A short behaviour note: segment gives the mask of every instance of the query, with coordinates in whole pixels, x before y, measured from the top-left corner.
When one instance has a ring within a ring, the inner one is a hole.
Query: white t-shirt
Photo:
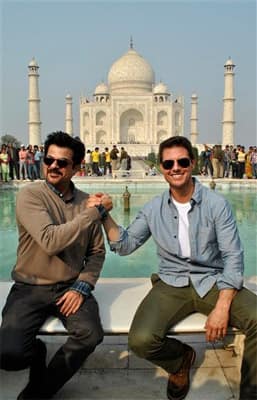
[[[172,200],[178,211],[179,217],[179,228],[178,237],[180,248],[180,255],[183,257],[190,258],[191,254],[191,250],[189,237],[189,233],[188,229],[189,227],[188,216],[188,212],[191,208],[191,206],[190,202],[185,203],[181,203],[177,202],[173,197]]]

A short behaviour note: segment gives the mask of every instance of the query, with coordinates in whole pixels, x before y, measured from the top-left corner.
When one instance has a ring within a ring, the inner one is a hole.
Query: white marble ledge
[[[104,330],[106,335],[127,334],[136,310],[139,304],[151,287],[151,283],[149,278],[100,278],[96,286],[94,294],[99,304],[101,319]],[[194,313],[175,325],[171,330],[171,334],[177,334],[200,333],[205,331],[204,327],[206,319],[205,315],[198,313]],[[65,334],[66,331],[61,322],[56,318],[49,318],[44,324],[40,330],[40,334]],[[0,305],[2,309],[11,286],[13,282],[0,282]],[[245,286],[257,294],[257,276],[253,276],[245,280]],[[232,331],[238,331],[231,327]]]

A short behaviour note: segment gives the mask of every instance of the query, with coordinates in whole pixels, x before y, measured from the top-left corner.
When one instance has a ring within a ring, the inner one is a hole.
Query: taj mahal
[[[135,153],[137,149],[142,154],[141,147],[158,145],[161,141],[171,136],[184,134],[184,100],[182,96],[174,98],[164,83],[155,84],[155,74],[150,64],[135,50],[131,44],[130,49],[111,66],[108,76],[108,85],[102,82],[96,86],[94,93],[94,101],[90,102],[85,98],[81,98],[80,105],[80,137],[82,141],[90,145],[99,144],[122,144],[130,147],[130,153]]]
[[[144,156],[151,152],[157,153],[159,143],[166,138],[177,135],[184,135],[184,98],[181,94],[175,95],[164,82],[155,83],[155,73],[149,62],[136,51],[131,40],[129,50],[114,62],[110,67],[107,79],[107,83],[101,82],[97,84],[90,100],[87,96],[81,96],[79,102],[80,120],[79,137],[85,143],[86,147],[92,149],[97,146],[101,148],[107,146],[112,147],[113,143],[124,146],[131,156],[139,155]],[[29,144],[41,144],[41,131],[38,63],[33,58],[29,65]],[[222,123],[223,129],[222,144],[234,144],[234,127],[235,123],[234,114],[234,65],[230,57],[225,64],[224,80],[223,117]],[[193,145],[199,144],[198,135],[198,97],[194,92],[191,97],[190,138]],[[73,102],[71,94],[67,94],[65,100],[65,131],[73,136]]]

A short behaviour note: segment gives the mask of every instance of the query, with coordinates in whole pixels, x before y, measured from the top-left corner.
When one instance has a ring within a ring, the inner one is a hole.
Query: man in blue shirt
[[[191,175],[195,162],[191,143],[184,137],[176,136],[161,142],[159,150],[161,171],[169,185],[169,189],[146,204],[127,229],[117,225],[108,213],[103,223],[112,250],[121,255],[130,254],[143,244],[151,235],[156,243],[159,262],[159,273],[152,275],[152,288],[144,299],[136,312],[129,334],[129,346],[139,356],[146,359],[163,368],[169,373],[167,396],[169,400],[183,400],[189,391],[189,373],[195,359],[195,352],[192,347],[166,335],[171,327],[193,312],[200,312],[207,315],[206,330],[206,340],[212,342],[224,338],[229,324],[239,328],[246,335],[244,352],[241,370],[240,400],[257,399],[257,359],[256,355],[257,343],[257,297],[243,286],[243,252],[236,224],[229,204],[223,197],[203,186]],[[101,204],[107,211],[112,208],[111,199],[107,194],[99,194],[90,200],[92,205]]]

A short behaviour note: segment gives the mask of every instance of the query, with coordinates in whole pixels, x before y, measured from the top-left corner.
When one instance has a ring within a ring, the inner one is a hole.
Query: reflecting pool
[[[256,188],[240,188],[234,189],[224,185],[218,191],[228,199],[232,206],[233,212],[237,221],[241,239],[245,250],[245,276],[257,275],[257,263],[256,256],[257,236],[256,217],[257,203]],[[15,205],[17,190],[7,189],[0,191],[0,280],[10,280],[10,271],[15,263],[17,243],[18,240],[15,217]],[[148,277],[152,272],[156,271],[157,265],[157,259],[155,247],[153,240],[149,238],[148,242],[134,253],[125,257],[118,256],[109,251],[108,244],[106,259],[102,273],[102,277]],[[89,192],[105,191],[112,194],[114,202],[114,208],[112,212],[113,217],[123,226],[127,226],[134,217],[143,204],[159,193],[166,189],[167,185],[153,182],[153,185],[142,185],[128,184],[128,189],[131,194],[130,201],[130,212],[124,211],[122,194],[125,190],[125,185],[95,186],[83,184],[78,184],[81,190]]]

